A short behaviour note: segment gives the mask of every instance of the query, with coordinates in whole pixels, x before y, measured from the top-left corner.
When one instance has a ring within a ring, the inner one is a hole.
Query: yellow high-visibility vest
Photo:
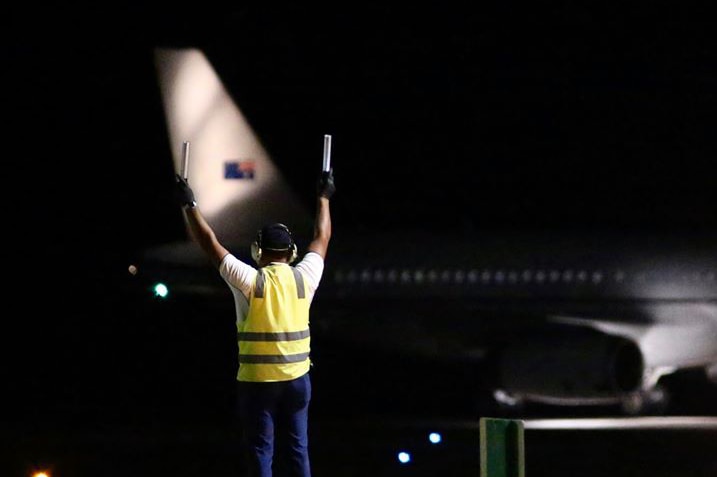
[[[304,277],[299,270],[286,264],[271,264],[258,270],[256,280],[250,297],[247,318],[237,326],[239,355],[239,367],[237,379],[241,381],[263,382],[284,381],[297,378],[309,371],[310,363],[309,301]]]

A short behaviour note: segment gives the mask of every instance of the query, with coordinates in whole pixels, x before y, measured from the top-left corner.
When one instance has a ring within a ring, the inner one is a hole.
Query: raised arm
[[[193,192],[185,179],[178,175],[176,176],[178,197],[182,207],[191,238],[203,251],[215,267],[218,267],[224,257],[230,252],[220,244],[213,230],[203,217],[200,210],[195,201]]]
[[[332,228],[330,210],[330,199],[335,191],[335,187],[333,173],[333,169],[327,172],[322,172],[317,185],[317,206],[314,227],[314,236],[307,248],[310,251],[316,252],[324,258],[326,257],[329,242],[331,238]]]

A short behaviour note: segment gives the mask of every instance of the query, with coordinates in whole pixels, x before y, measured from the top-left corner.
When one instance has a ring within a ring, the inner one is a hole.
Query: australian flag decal
[[[224,171],[224,179],[254,179],[255,173],[255,162],[252,160],[231,160],[225,162]]]

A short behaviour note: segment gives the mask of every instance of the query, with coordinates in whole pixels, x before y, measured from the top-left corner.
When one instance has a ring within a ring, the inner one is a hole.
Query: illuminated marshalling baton
[[[188,177],[188,165],[189,161],[190,141],[183,141],[183,160],[180,173],[182,178],[187,179]]]
[[[327,172],[330,170],[331,150],[331,142],[332,136],[325,133],[324,138],[323,163],[323,171]]]

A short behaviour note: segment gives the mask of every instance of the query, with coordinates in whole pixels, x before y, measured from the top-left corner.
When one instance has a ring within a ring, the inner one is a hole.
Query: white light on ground
[[[411,457],[410,453],[403,451],[402,451],[398,453],[398,459],[400,463],[405,464],[409,463],[411,461]]]
[[[433,432],[429,434],[429,441],[434,444],[437,444],[441,442],[442,441],[442,437],[440,433],[434,432]]]
[[[168,294],[169,291],[166,285],[162,283],[157,283],[154,287],[154,292],[155,296],[162,298],[166,298]]]

